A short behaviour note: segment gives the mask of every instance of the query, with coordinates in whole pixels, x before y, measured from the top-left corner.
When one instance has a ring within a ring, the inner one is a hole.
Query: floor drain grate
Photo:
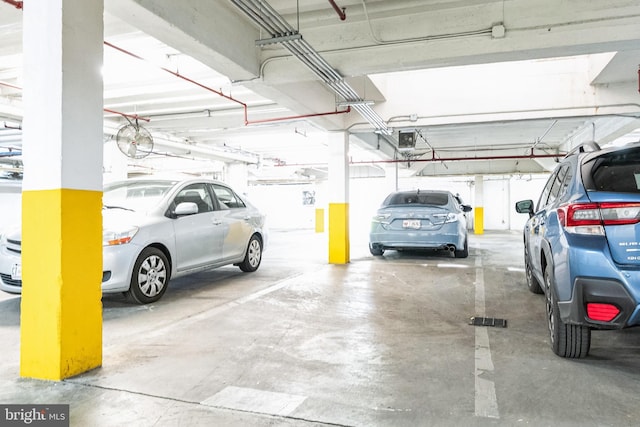
[[[507,320],[503,319],[488,317],[471,317],[469,324],[475,326],[483,326],[498,327],[507,328]]]

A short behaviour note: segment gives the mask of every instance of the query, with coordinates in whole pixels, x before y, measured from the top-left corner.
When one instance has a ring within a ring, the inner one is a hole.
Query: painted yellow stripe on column
[[[102,265],[102,219],[101,214],[102,192],[82,190],[56,189],[55,190],[23,191],[22,260],[23,284],[21,308],[21,351],[20,376],[43,379],[60,380],[100,366],[102,362],[102,314],[101,291]]]
[[[315,232],[318,233],[323,233],[324,231],[324,209],[317,208],[315,212]]]
[[[349,225],[348,211],[349,213],[349,207],[348,203],[331,203],[329,206],[329,263],[334,264],[347,264],[350,260],[349,233],[348,223]]]
[[[484,234],[484,220],[483,207],[474,207],[474,234]]]

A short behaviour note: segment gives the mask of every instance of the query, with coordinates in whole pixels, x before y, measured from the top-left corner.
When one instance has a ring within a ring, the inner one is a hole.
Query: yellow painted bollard
[[[475,207],[474,210],[474,234],[483,234],[484,232],[484,226],[483,219],[484,221],[483,211],[483,207]]]

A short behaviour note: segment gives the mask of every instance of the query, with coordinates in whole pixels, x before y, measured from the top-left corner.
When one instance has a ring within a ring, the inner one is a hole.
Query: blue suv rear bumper
[[[556,266],[554,271],[556,282],[559,312],[562,320],[567,323],[590,326],[599,329],[618,329],[640,325],[640,269],[635,267],[627,268],[620,266],[613,261],[605,237],[573,235],[564,232],[561,238],[556,241],[560,244],[554,248],[554,254],[562,254],[553,260]],[[620,310],[619,314],[609,322],[597,321],[588,317],[586,308],[588,303],[613,304]]]
[[[575,279],[571,300],[564,302],[558,302],[559,309],[561,318],[567,323],[586,325],[599,329],[619,329],[640,324],[640,307],[637,302],[629,293],[624,285],[620,281],[609,279],[579,277]],[[609,322],[603,322],[590,319],[587,314],[586,307],[588,303],[596,303],[613,304],[620,310],[619,314]]]

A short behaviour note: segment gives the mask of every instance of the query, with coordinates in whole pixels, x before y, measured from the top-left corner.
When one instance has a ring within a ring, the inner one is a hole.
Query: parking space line
[[[273,415],[282,416],[288,416],[299,406],[306,400],[306,396],[293,395],[249,388],[231,386],[227,386],[216,394],[208,398],[201,402],[202,405]]]
[[[486,328],[475,327],[475,369],[474,373],[475,381],[475,415],[479,417],[494,418],[500,418],[498,408],[494,382],[484,377],[492,376],[494,369],[490,349],[488,332]],[[484,277],[481,257],[478,253],[475,264],[476,268],[475,293],[475,315],[485,317],[485,300]]]
[[[163,327],[158,327],[147,336],[161,336],[170,330],[176,328],[184,328],[202,321],[207,320],[226,311],[257,299],[297,282],[293,279],[297,279],[307,273],[297,273],[282,279],[270,286],[239,298],[224,303],[187,317],[175,321]]]

